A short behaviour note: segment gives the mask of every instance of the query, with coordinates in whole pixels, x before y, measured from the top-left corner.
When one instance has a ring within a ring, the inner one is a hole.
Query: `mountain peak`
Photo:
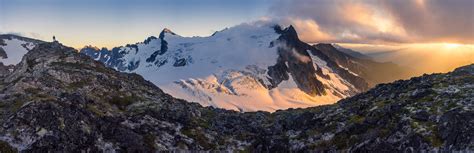
[[[287,26],[287,29],[295,31],[295,28],[291,25],[290,24],[288,28]]]
[[[162,31],[162,32],[173,33],[169,28],[164,28]]]
[[[149,37],[143,41],[145,42],[143,43],[147,44],[151,41],[157,39],[155,36],[151,36]]]
[[[172,32],[170,29],[166,28],[164,28],[160,34],[159,38],[161,39],[164,38],[165,34],[167,34],[167,33],[172,35],[176,35],[176,33]]]
[[[291,24],[290,26],[289,26],[283,30],[282,31],[282,35],[284,35],[289,38],[296,39],[294,40],[299,40],[298,35],[295,29]]]
[[[83,49],[87,49],[100,50],[100,48],[96,46],[91,45],[87,45],[82,48]]]

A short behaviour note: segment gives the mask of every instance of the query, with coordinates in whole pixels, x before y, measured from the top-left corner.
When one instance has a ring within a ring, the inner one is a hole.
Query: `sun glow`
[[[414,75],[420,75],[424,73],[442,73],[451,71],[458,67],[474,63],[474,44],[465,44],[450,42],[436,42],[432,43],[423,43],[401,44],[379,44],[375,45],[369,44],[340,44],[341,46],[353,49],[359,51],[364,51],[365,54],[372,55],[376,60],[384,62],[390,61],[400,65],[410,67]]]
[[[458,48],[462,46],[461,44],[449,43],[443,43],[443,46],[447,49],[453,49]]]

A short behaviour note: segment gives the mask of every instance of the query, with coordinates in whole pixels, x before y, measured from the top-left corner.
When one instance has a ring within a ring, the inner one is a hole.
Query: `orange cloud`
[[[333,40],[334,42],[355,43],[417,43],[440,42],[460,43],[469,44],[474,43],[474,1],[470,0],[458,0],[454,1],[438,0],[408,0],[404,1],[394,0],[380,0],[376,1],[364,0],[357,1],[351,0],[295,0],[291,1],[283,0],[276,0],[275,4],[270,10],[270,14],[275,18],[283,18],[287,20],[296,20],[289,23],[295,23],[301,26],[296,26],[299,33],[304,34],[303,40],[310,42],[317,42],[323,40]],[[316,30],[310,30],[312,26]],[[311,38],[311,34],[316,35]],[[331,38],[329,39],[320,39],[322,38]]]
[[[341,4],[343,8],[339,10],[339,14],[346,20],[355,24],[369,28],[376,32],[385,33],[390,33],[402,36],[405,36],[406,34],[405,30],[401,26],[397,24],[393,17],[389,13],[382,11],[384,10],[379,10],[366,4],[359,2],[360,3],[350,2]]]
[[[335,39],[329,34],[324,32],[320,29],[318,24],[313,20],[294,19],[290,21],[293,26],[297,29],[299,36],[300,39],[305,40],[309,40],[313,41],[324,42],[332,41]]]

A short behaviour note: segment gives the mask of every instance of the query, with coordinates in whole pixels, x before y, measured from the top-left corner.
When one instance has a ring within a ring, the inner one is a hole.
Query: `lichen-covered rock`
[[[410,152],[433,151],[474,151],[474,65],[464,67],[450,73],[426,75],[409,80],[380,85],[364,93],[342,100],[335,104],[304,109],[290,109],[273,113],[261,112],[243,113],[202,106],[172,97],[138,75],[121,73],[109,68],[85,55],[79,54],[73,49],[57,43],[42,43],[28,53],[13,71],[0,79],[0,152],[31,151],[39,152],[48,151],[70,152],[74,151],[101,152],[117,151],[124,152],[178,151],[187,150],[270,152],[304,151],[311,152],[342,151],[367,152]]]

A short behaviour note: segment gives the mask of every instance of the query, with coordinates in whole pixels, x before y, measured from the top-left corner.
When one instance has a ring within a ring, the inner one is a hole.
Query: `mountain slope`
[[[13,72],[0,79],[0,151],[17,151],[35,152],[56,151],[64,152],[79,151],[88,151],[149,152],[159,150],[207,150],[264,152],[307,151],[399,152],[408,151],[416,152],[427,151],[474,151],[474,104],[474,65],[463,67],[447,74],[426,75],[409,80],[379,85],[369,91],[341,101],[336,104],[303,109],[293,109],[271,113],[261,112],[243,113],[201,106],[171,97],[152,84],[136,74],[126,74],[107,68],[103,64],[78,53],[74,49],[55,43],[42,43],[29,52],[15,68]]]
[[[109,66],[123,72],[136,73],[141,75],[155,84],[171,95],[190,101],[196,101],[203,105],[242,111],[255,111],[259,110],[272,111],[280,109],[304,107],[333,103],[338,100],[355,94],[368,89],[367,83],[361,78],[350,73],[336,64],[318,50],[299,40],[296,32],[293,27],[284,28],[271,24],[265,23],[241,24],[240,25],[220,31],[209,37],[182,37],[166,29],[158,37],[150,37],[142,43],[113,48],[112,50],[94,48],[89,46],[79,51]]]
[[[372,60],[372,57],[369,56],[361,53],[357,51],[355,51],[351,49],[345,48],[337,44],[330,44],[339,51],[347,54],[351,56],[356,58],[363,59]]]
[[[381,83],[386,83],[401,79],[406,79],[414,76],[410,68],[400,66],[396,64],[389,62],[377,62],[369,58],[357,54],[353,56],[354,53],[348,54],[349,50],[336,45],[330,44],[318,44],[313,46],[317,48],[321,51],[331,59],[341,66],[367,81],[371,87]]]

